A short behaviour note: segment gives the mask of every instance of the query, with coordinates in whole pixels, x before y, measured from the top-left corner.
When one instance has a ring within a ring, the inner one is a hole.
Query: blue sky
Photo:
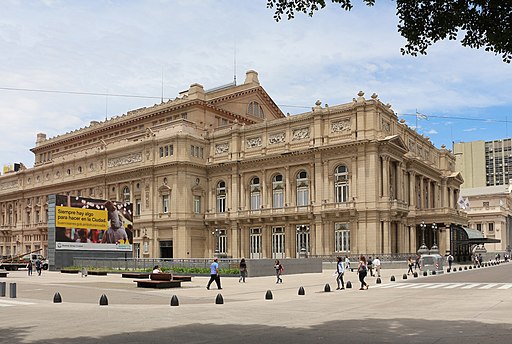
[[[512,65],[503,63],[500,57],[484,51],[461,47],[459,42],[447,41],[432,46],[426,56],[412,57],[399,54],[405,40],[398,34],[395,1],[379,0],[374,8],[368,8],[356,1],[353,11],[347,13],[333,4],[311,17],[303,15],[276,23],[264,0],[227,0],[69,1],[53,0],[37,1],[3,0],[0,24],[0,164],[18,162],[33,166],[33,157],[29,150],[35,145],[36,133],[42,132],[51,137],[89,125],[90,120],[102,120],[125,113],[130,110],[160,102],[163,75],[164,99],[174,98],[196,81],[207,89],[233,81],[235,50],[237,81],[243,82],[246,70],[257,70],[261,84],[285,113],[295,114],[308,111],[318,99],[330,105],[348,103],[361,89],[368,97],[374,92],[414,128],[416,111],[428,116],[428,120],[419,120],[417,130],[429,137],[438,147],[460,141],[499,139],[512,136]],[[153,98],[80,95],[18,91],[9,89],[47,90],[148,96]]]

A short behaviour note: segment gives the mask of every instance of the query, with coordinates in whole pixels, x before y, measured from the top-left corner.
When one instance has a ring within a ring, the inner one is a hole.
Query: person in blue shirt
[[[219,270],[218,258],[214,258],[214,260],[211,265],[210,268],[210,279],[206,287],[209,291],[211,285],[213,281],[215,281],[219,290],[222,290],[221,286]]]

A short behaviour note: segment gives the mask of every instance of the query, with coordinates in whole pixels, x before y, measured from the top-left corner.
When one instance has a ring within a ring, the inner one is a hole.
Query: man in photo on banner
[[[115,244],[121,242],[128,242],[128,237],[123,224],[123,218],[114,203],[108,200],[105,204],[105,208],[108,212],[108,216],[109,228],[105,232],[102,238],[101,243],[110,243]]]

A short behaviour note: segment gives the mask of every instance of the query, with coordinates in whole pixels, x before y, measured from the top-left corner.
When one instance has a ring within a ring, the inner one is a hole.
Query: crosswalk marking
[[[443,289],[466,289],[464,290],[474,289],[489,290],[494,289],[505,290],[512,289],[512,283],[390,283],[386,284],[381,284],[374,286],[381,289]]]
[[[0,307],[9,307],[19,305],[31,305],[34,303],[29,302],[25,302],[12,300],[6,299],[0,299]]]

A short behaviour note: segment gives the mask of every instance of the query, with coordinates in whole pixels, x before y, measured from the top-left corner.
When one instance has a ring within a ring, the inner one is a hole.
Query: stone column
[[[390,186],[389,171],[390,161],[390,157],[388,156],[382,156],[382,197],[386,199],[389,199],[390,195],[389,196]]]
[[[416,175],[414,171],[410,171],[409,174],[410,178],[409,183],[409,199],[410,197],[409,207],[410,209],[414,209],[416,206],[416,194],[415,190],[416,182]]]

